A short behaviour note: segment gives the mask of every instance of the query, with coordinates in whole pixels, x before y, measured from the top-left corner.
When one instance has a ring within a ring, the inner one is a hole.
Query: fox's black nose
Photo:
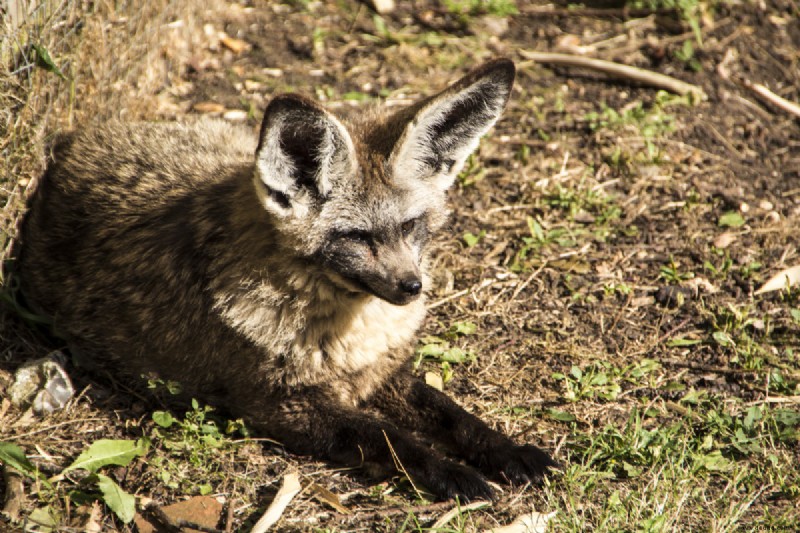
[[[410,278],[412,279],[401,280],[399,285],[401,290],[406,294],[410,296],[416,296],[421,292],[422,284],[421,280],[414,278]]]

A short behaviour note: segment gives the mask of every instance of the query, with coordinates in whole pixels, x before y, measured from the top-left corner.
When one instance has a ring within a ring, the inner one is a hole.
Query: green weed
[[[567,401],[574,402],[585,399],[597,399],[607,401],[612,401],[617,399],[622,391],[621,383],[646,384],[651,387],[655,384],[646,379],[660,368],[660,364],[654,360],[644,359],[636,363],[621,368],[604,361],[598,361],[587,367],[582,369],[576,365],[572,366],[568,374],[556,372],[551,375],[554,380],[564,382],[564,397]]]
[[[702,64],[696,59],[695,54],[694,46],[690,40],[688,40],[683,43],[682,47],[674,52],[675,58],[685,63],[688,68],[696,72],[702,71]]]
[[[515,0],[444,0],[444,5],[447,10],[452,13],[464,17],[468,17],[488,14],[491,15],[502,17],[518,14],[518,9]]]
[[[414,368],[418,368],[424,362],[439,363],[443,383],[450,381],[453,375],[453,365],[471,362],[475,360],[475,354],[471,351],[452,345],[463,337],[475,334],[477,330],[477,325],[471,322],[464,322],[456,321],[440,336],[427,336],[421,339],[421,346],[417,347]]]
[[[675,258],[671,256],[668,264],[661,266],[659,273],[659,277],[669,283],[677,284],[695,277],[695,273],[688,271],[682,271],[679,262],[675,260]]]
[[[482,180],[486,176],[486,171],[483,167],[478,157],[473,152],[467,159],[462,170],[461,171],[458,176],[458,180],[462,187],[469,187]]]
[[[225,475],[220,469],[221,455],[231,452],[236,448],[237,443],[232,440],[232,435],[239,434],[248,435],[242,421],[222,421],[211,416],[212,408],[208,406],[201,406],[196,400],[192,400],[192,409],[186,412],[183,420],[174,418],[168,411],[157,411],[152,414],[152,418],[156,425],[152,431],[152,439],[163,452],[155,455],[150,462],[161,482],[173,489],[186,493],[209,494],[212,490],[213,484],[222,480]]]

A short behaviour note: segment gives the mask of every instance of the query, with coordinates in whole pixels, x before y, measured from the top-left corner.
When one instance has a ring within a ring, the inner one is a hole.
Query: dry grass
[[[218,2],[204,3],[205,7],[195,7],[191,1],[170,1],[126,2],[116,5],[109,2],[85,2],[78,0],[49,0],[38,2],[9,1],[9,6],[17,6],[2,17],[0,49],[0,147],[4,164],[2,179],[2,260],[9,259],[26,192],[43,169],[46,134],[87,121],[117,118],[128,120],[173,116],[178,109],[166,105],[171,87],[170,80],[181,72],[193,48],[204,36],[199,20],[207,18],[207,12],[220,8]],[[64,77],[48,70],[34,47],[46,51]]]

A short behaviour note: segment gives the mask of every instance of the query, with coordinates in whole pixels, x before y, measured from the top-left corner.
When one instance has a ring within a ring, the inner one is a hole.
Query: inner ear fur
[[[354,161],[353,144],[348,132],[338,119],[314,101],[296,94],[286,94],[274,98],[265,110],[256,151],[256,178],[264,189],[263,200],[267,208],[275,211],[280,215],[285,215],[292,211],[305,211],[312,200],[323,201],[328,196],[333,183],[352,170]]]
[[[469,155],[477,148],[480,139],[494,124],[502,113],[509,99],[515,75],[515,68],[512,60],[501,58],[484,63],[440,93],[421,102],[397,117],[408,121],[390,156],[390,165],[397,182],[420,180],[429,181],[443,190],[450,186]]]

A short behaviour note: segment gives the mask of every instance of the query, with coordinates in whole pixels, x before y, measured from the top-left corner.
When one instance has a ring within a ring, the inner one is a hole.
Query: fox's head
[[[432,233],[441,227],[447,216],[445,195],[470,153],[477,147],[480,139],[497,120],[508,101],[515,74],[514,64],[508,59],[497,59],[482,65],[440,93],[386,117],[371,112],[344,122],[309,99],[292,94],[275,97],[266,109],[256,153],[255,187],[259,198],[285,245],[317,263],[332,283],[345,290],[371,294],[399,306],[415,300],[423,289],[424,251]]]

